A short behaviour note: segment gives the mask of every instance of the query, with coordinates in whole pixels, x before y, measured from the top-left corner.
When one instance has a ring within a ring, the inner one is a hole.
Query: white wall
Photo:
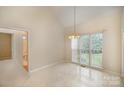
[[[69,62],[71,58],[71,46],[70,40],[68,40],[65,36],[66,42],[66,46],[64,46],[64,33],[63,29],[54,15],[51,11],[50,7],[0,7],[0,27],[7,27],[11,28],[20,29],[20,28],[24,30],[29,31],[30,37],[30,66],[31,70],[50,64],[62,61],[66,56],[66,60]],[[121,26],[121,22],[120,15],[121,17],[120,8],[116,7],[110,7],[112,8],[107,7],[99,14],[95,17],[85,23],[81,24],[78,25],[78,31],[83,34],[84,33],[89,33],[106,30],[104,33],[104,47],[103,66],[104,68],[109,71],[113,71],[119,73],[121,72]],[[73,28],[71,28],[64,29],[69,32]],[[64,54],[64,47],[66,47],[66,53],[64,57]],[[6,64],[7,68],[8,63],[6,62],[7,63],[0,62],[0,64]],[[2,67],[3,69],[6,66],[0,65],[4,67]]]
[[[120,7],[106,7],[99,13],[101,14],[99,14],[88,21],[84,23],[78,25],[77,27],[77,31],[81,33],[82,34],[87,33],[91,33],[104,31],[104,43],[103,50],[104,48],[103,59],[103,66],[105,70],[115,72],[120,74],[121,70],[121,11]],[[67,38],[66,43],[66,60],[70,60],[71,55],[70,48],[71,48],[70,46],[70,42]],[[73,30],[72,29],[71,27],[69,28],[64,29],[67,31],[66,34],[71,33],[69,32]],[[77,20],[79,20],[78,17]]]
[[[59,24],[58,20],[57,20],[52,12],[51,13],[50,7],[0,7],[0,27],[7,27],[16,29],[20,29],[27,30],[29,33],[30,39],[29,39],[30,44],[29,49],[30,47],[30,69],[33,70],[40,67],[58,62],[62,62],[60,61],[64,60],[64,33],[63,29]]]
[[[122,38],[122,75],[124,78],[124,8],[122,8],[122,15],[121,19],[122,17],[121,21],[122,25],[121,24],[122,28],[121,26],[122,37],[121,40]]]

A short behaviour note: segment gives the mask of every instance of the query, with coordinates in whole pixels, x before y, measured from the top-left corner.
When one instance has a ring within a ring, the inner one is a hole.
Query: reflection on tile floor
[[[37,87],[35,86],[48,87],[81,87],[85,86],[89,87],[93,86],[94,88],[95,86],[102,87],[100,86],[107,87],[120,87],[124,86],[124,79],[120,78],[120,77],[103,72],[93,69],[81,67],[79,65],[68,63],[61,63],[56,65],[39,71],[31,73],[31,75],[29,75],[26,73],[22,71],[21,73],[16,73],[12,75],[6,75],[2,77],[0,77],[0,86],[22,86],[20,87],[27,86],[32,86]]]

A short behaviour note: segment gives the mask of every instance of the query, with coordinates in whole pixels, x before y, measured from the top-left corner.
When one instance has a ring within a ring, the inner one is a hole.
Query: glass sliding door
[[[95,34],[90,34],[82,35],[79,40],[79,49],[80,63],[82,65],[84,65],[92,67],[94,67],[98,68],[96,67],[101,68],[102,66],[102,62],[103,48],[103,34],[101,33],[93,33]]]
[[[92,34],[86,34],[81,36],[80,39],[72,39],[71,43],[72,49],[72,62],[77,63],[79,64],[79,62],[81,66],[82,65],[98,68],[102,68],[102,64],[103,48],[103,33],[96,33]]]
[[[89,43],[90,39],[90,37],[87,33],[87,35],[84,35],[80,37],[79,44],[79,50],[80,60],[80,64],[85,65],[89,65],[89,60],[90,56],[89,52],[90,46],[89,47],[90,41]]]
[[[96,67],[102,67],[102,60],[103,46],[103,34],[101,33],[94,33],[96,34],[91,34],[91,66]]]

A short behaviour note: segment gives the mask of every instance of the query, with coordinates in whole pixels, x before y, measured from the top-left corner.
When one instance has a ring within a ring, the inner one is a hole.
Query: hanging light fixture
[[[79,39],[80,35],[77,31],[76,33],[76,6],[74,6],[74,32],[69,35],[68,38],[71,39]]]

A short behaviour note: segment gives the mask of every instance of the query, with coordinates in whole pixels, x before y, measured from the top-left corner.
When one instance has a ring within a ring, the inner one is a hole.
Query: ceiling
[[[105,12],[114,8],[118,8],[113,6],[109,7],[110,6],[77,6],[76,9],[76,24],[84,23],[91,20],[93,18],[98,16],[103,13],[105,13]],[[69,27],[74,25],[74,7],[70,6],[55,6],[57,7],[52,7],[53,12],[54,12],[58,19],[63,25],[65,27]]]

